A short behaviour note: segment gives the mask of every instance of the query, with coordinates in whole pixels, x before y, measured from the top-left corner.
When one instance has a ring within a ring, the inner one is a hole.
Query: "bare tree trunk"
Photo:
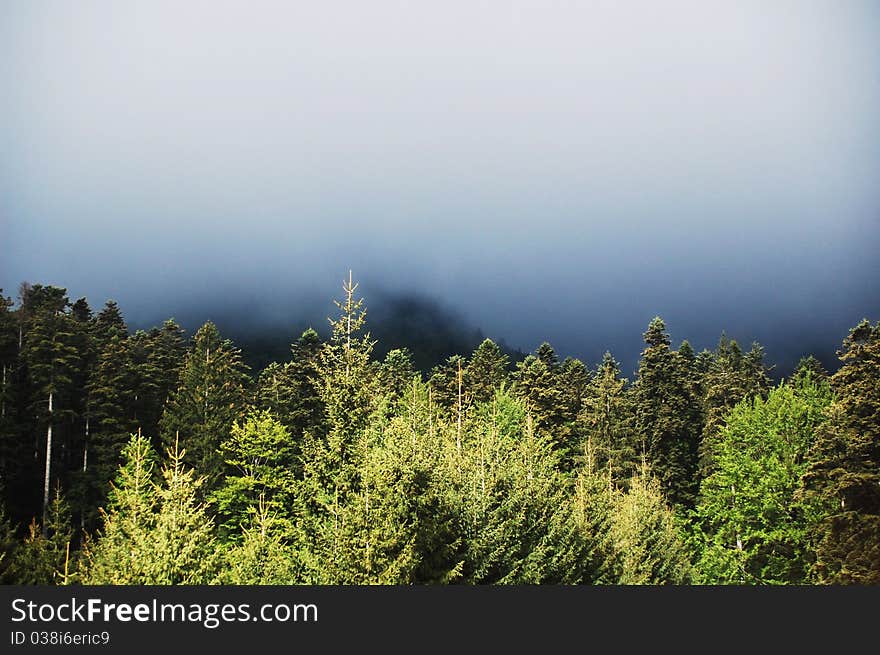
[[[89,431],[90,428],[88,412],[85,419],[84,441],[84,445],[82,469],[85,478],[88,468]],[[85,527],[85,512],[83,509],[80,513],[80,529],[84,532]]]
[[[458,455],[461,455],[461,443],[462,421],[462,371],[461,362],[459,359],[458,366],[458,373],[457,380],[458,384],[457,389],[457,438],[456,442]]]
[[[47,430],[46,453],[43,502],[42,527],[44,536],[47,536],[47,527],[46,523],[50,489],[51,464],[52,444],[52,432],[53,392],[50,391],[48,401],[48,425]]]

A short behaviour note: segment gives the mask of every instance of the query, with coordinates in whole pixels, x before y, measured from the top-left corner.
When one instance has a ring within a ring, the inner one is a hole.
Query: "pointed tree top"
[[[647,330],[643,335],[644,340],[647,345],[654,347],[664,345],[669,346],[671,342],[670,338],[667,332],[665,323],[661,317],[655,316],[650,322]]]

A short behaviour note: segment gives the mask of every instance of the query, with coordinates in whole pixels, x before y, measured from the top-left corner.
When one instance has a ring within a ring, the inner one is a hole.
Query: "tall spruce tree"
[[[233,423],[230,433],[220,447],[221,453],[230,472],[212,496],[221,530],[221,538],[235,542],[241,534],[241,527],[250,522],[250,515],[257,510],[259,504],[267,512],[273,515],[273,525],[290,519],[296,486],[294,476],[296,451],[293,440],[287,428],[267,411],[250,411],[245,420]]]
[[[84,562],[82,579],[85,584],[111,584],[122,585],[147,584],[152,581],[149,571],[156,506],[158,502],[155,477],[156,457],[147,436],[133,434],[123,450],[124,463],[119,467],[115,480],[111,486],[107,508],[101,508],[102,526],[96,537],[86,542],[84,549]]]
[[[26,457],[22,444],[20,433],[21,426],[17,410],[18,406],[17,399],[21,392],[17,374],[18,362],[18,323],[16,315],[12,310],[13,304],[12,299],[3,295],[4,290],[0,289],[0,485],[9,491],[21,476],[21,459]]]
[[[750,351],[744,354],[736,341],[722,334],[717,348],[707,370],[702,377],[704,424],[700,446],[700,477],[707,477],[714,469],[714,452],[724,420],[734,406],[744,399],[758,396],[765,397],[770,388],[771,383],[763,362],[764,350],[759,344],[754,343]],[[706,362],[698,362],[698,366]]]
[[[205,483],[206,477],[197,477],[195,471],[184,464],[185,452],[176,446],[168,450],[167,460],[162,469],[163,484],[157,492],[158,508],[154,526],[150,533],[151,548],[148,554],[146,570],[149,584],[166,585],[195,585],[216,582],[220,558],[214,535],[214,526],[205,506],[199,499],[205,495],[199,488]]]
[[[670,503],[687,507],[693,506],[697,490],[697,462],[699,438],[699,426],[693,420],[699,400],[693,396],[690,371],[684,366],[681,358],[670,347],[670,339],[662,318],[654,317],[644,335],[646,347],[642,354],[634,390],[636,405],[636,427],[639,440],[639,448],[647,458],[653,472],[660,481],[663,491]]]
[[[323,429],[305,434],[300,458],[303,475],[297,494],[300,532],[299,538],[304,548],[303,558],[308,568],[307,576],[312,581],[335,583],[346,580],[335,563],[343,560],[351,544],[346,508],[360,490],[366,462],[366,430],[377,406],[376,380],[370,356],[375,343],[364,329],[366,316],[363,300],[355,295],[358,287],[349,271],[348,280],[343,283],[344,299],[335,303],[339,311],[338,317],[329,319],[332,334],[320,351],[317,367],[317,390],[324,409],[325,417]]]
[[[571,441],[571,428],[563,399],[564,391],[562,387],[561,370],[558,358],[550,345],[545,342],[531,355],[519,362],[513,375],[514,382],[513,393],[522,400],[533,420],[537,430],[551,441],[556,449],[568,458],[575,445]]]
[[[472,355],[467,367],[467,372],[469,380],[469,386],[468,390],[474,402],[486,402],[492,399],[495,392],[508,378],[509,359],[495,342],[487,338],[481,342]]]
[[[849,332],[839,353],[842,366],[830,379],[836,397],[828,410],[827,420],[818,430],[810,456],[811,464],[803,479],[806,498],[824,508],[823,517],[816,521],[813,534],[817,557],[813,573],[818,582],[839,584],[880,584],[880,381],[880,322],[873,324],[864,319]]]
[[[179,440],[182,450],[187,453],[185,463],[207,480],[202,490],[208,491],[215,488],[225,469],[219,447],[228,434],[234,421],[243,417],[246,411],[249,385],[248,368],[244,363],[240,351],[227,339],[223,339],[213,323],[207,322],[196,333],[180,373],[177,387],[171,396],[160,423],[163,442],[170,447]]]
[[[627,387],[627,379],[621,377],[619,365],[610,352],[606,352],[584,395],[583,406],[579,419],[581,432],[583,436],[582,456],[588,459],[594,467],[608,471],[615,483],[625,485],[635,473],[639,459],[637,451],[638,446],[634,426],[634,409],[631,396]]]
[[[625,493],[618,493],[612,517],[610,534],[613,545],[613,568],[617,584],[630,585],[688,584],[692,578],[692,568],[690,558],[672,512],[665,504],[659,482],[648,473],[647,467],[643,467],[639,473],[632,478]]]
[[[85,445],[87,452],[84,457],[84,477],[87,498],[92,507],[102,506],[107,490],[107,485],[113,478],[121,462],[123,448],[130,436],[137,428],[132,413],[135,395],[136,378],[130,340],[125,330],[115,322],[106,324],[97,341],[99,351],[88,384],[88,408],[89,430],[88,441]],[[87,524],[97,517],[87,516]]]
[[[16,584],[35,585],[68,584],[73,580],[75,573],[71,559],[71,544],[73,532],[69,505],[61,493],[60,485],[56,484],[53,492],[52,499],[47,508],[43,525],[39,525],[35,519],[30,523],[23,543],[15,550],[7,574]]]
[[[69,423],[75,405],[73,383],[74,372],[79,364],[79,354],[76,348],[76,332],[74,322],[69,312],[69,301],[64,288],[35,285],[26,289],[22,302],[27,308],[27,323],[22,353],[25,362],[32,391],[30,409],[37,418],[37,425],[45,431],[45,440],[41,451],[39,438],[35,444],[35,454],[41,454],[43,462],[42,491],[43,525],[46,530],[53,468],[53,464],[59,460],[59,445],[66,446],[63,428]]]

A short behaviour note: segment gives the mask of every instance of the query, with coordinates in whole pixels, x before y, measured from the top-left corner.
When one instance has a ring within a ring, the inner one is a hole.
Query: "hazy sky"
[[[223,305],[272,322],[331,309],[328,301],[351,266],[366,297],[413,290],[441,299],[491,335],[529,351],[546,338],[562,351],[595,361],[605,348],[631,354],[652,315],[664,315],[676,341],[688,336],[700,347],[713,344],[722,329],[744,341],[761,340],[773,360],[799,349],[833,348],[860,317],[880,319],[880,4],[866,1],[478,1],[164,2],[3,0],[0,17],[0,285],[13,294],[20,280],[61,285],[99,305],[115,297],[130,320],[156,322],[189,306]]]

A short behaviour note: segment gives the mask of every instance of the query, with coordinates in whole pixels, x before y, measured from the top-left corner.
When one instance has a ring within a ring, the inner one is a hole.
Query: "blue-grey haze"
[[[412,292],[439,299],[485,333],[528,351],[547,338],[560,351],[595,362],[608,347],[632,369],[643,329],[656,313],[665,317],[676,341],[688,336],[697,347],[712,346],[723,329],[740,341],[765,343],[771,360],[790,360],[811,349],[829,353],[858,319],[880,317],[880,4],[866,1],[467,1],[175,2],[4,0],[0,8],[0,283],[9,295],[22,280],[62,285],[97,304],[115,297],[133,325],[154,324],[169,315],[240,317],[245,324],[283,325],[323,319],[349,266],[361,280],[366,301]]]

